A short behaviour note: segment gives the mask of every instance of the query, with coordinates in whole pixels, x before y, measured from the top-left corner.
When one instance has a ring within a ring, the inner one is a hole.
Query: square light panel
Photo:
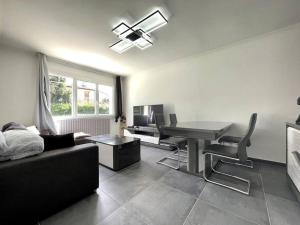
[[[152,46],[152,43],[149,41],[143,38],[141,38],[137,40],[134,42],[134,45],[138,47],[139,49],[143,50],[147,48]]]
[[[131,27],[135,30],[140,29],[144,31],[146,33],[150,33],[154,31],[167,24],[168,22],[166,19],[159,10],[158,10],[153,13],[149,15],[137,23],[133,26]]]
[[[119,41],[114,44],[110,46],[111,49],[118,53],[120,53],[120,54],[134,46],[133,43],[125,40],[121,40]]]
[[[112,30],[112,32],[116,34],[117,35],[119,35],[130,28],[129,26],[128,26],[123,22],[121,23]]]

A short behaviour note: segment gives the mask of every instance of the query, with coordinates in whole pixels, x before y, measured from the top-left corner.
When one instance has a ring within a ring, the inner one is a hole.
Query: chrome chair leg
[[[180,162],[185,163],[187,163],[187,160],[183,160],[188,158],[187,153],[187,152],[188,151],[179,149],[177,150],[172,154],[175,156],[179,157]],[[181,158],[185,158],[183,159],[181,161]],[[176,159],[174,158],[173,158],[174,160]],[[179,154],[182,153],[184,154]]]
[[[179,157],[179,159],[179,161],[183,163],[187,163],[189,161],[185,160],[181,160],[180,158],[182,157],[185,158],[185,157],[181,155],[179,156],[178,155],[178,154],[175,155]],[[178,160],[178,159],[170,156],[168,157],[164,157],[172,160]]]
[[[211,169],[214,173],[221,174],[221,175],[231,177],[240,181],[248,183],[247,184],[247,190],[245,191],[228,185],[209,179],[206,175],[206,169],[204,166],[203,175],[204,179],[208,182],[211,183],[227,188],[241,193],[244,194],[249,195],[250,191],[250,184],[251,184],[249,180],[236,176],[218,171],[215,168],[214,170],[213,161],[213,156],[215,155],[215,156],[229,159],[238,161],[237,160],[237,159],[232,158],[214,154],[211,153],[208,153],[204,154],[204,165],[206,165],[205,162],[207,157],[205,156],[209,156],[210,158],[210,171]]]
[[[178,150],[173,153],[175,154],[173,155],[178,156],[178,151],[186,154],[187,155],[181,155],[181,157],[186,158],[188,158],[187,153],[187,151],[185,150]]]
[[[161,160],[157,161],[157,164],[161,164],[165,166],[169,167],[173,169],[178,170],[180,169],[180,155],[179,151],[178,151],[178,155],[177,159],[174,158],[169,156],[167,157],[162,158]],[[170,160],[177,161],[177,166],[174,166],[169,164],[163,161],[170,159],[168,160]],[[176,146],[177,150],[178,150],[179,150],[178,146]]]
[[[247,163],[249,163],[249,165],[245,164],[232,162],[221,160],[221,162],[225,164],[229,164],[234,165],[241,166],[253,169],[255,167],[253,166],[254,164],[252,160],[246,160]]]
[[[159,164],[161,164],[176,170],[179,170],[181,168],[178,166],[176,167],[164,162],[164,161],[168,159],[175,160],[172,158],[166,157],[156,162]]]

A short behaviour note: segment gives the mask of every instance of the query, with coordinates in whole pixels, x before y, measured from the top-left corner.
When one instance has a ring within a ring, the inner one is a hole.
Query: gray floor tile
[[[63,225],[79,225],[84,224],[95,225],[97,224],[106,217],[110,215],[113,211],[120,207],[119,204],[112,199],[104,193],[98,190],[96,193],[73,205],[41,222],[42,225],[54,225],[58,224]]]
[[[157,180],[165,174],[168,170],[162,167],[158,166],[152,166],[145,163],[140,163],[133,166],[125,170],[102,183],[100,188],[106,193],[107,193],[113,198],[120,203],[124,203],[130,199],[153,182],[153,181]]]
[[[202,200],[206,201],[210,204],[220,209],[228,211],[236,215],[244,218],[255,223],[262,225],[268,225],[269,223],[265,200],[263,192],[255,189],[251,189],[250,195],[248,196],[226,188],[209,183],[207,183],[200,197]]]
[[[260,173],[262,177],[263,181],[264,189],[266,193],[274,195],[294,201],[296,201],[296,198],[288,186],[288,184],[286,172],[286,168],[285,166],[266,164],[268,163],[260,163]]]
[[[144,176],[148,177],[154,180],[156,180],[160,178],[169,171],[171,170],[171,169],[162,165],[156,164],[152,164],[147,161],[142,160],[142,161],[135,164],[129,167],[123,172],[121,173],[129,173],[133,171],[138,174]]]
[[[292,224],[299,224],[299,206],[287,185],[285,174],[285,167],[277,165],[272,165],[259,162],[255,163],[256,167],[252,170],[246,168],[223,165],[217,168],[223,172],[243,177],[252,181],[250,197],[210,183],[204,184],[202,179],[155,163],[160,159],[172,153],[169,151],[148,147],[141,146],[142,161],[117,172],[99,166],[100,189],[97,194],[92,195],[60,212],[41,222],[42,225],[48,224],[73,225],[85,224],[92,225],[159,225],[170,224],[201,225],[226,225],[249,225],[253,223],[261,225],[269,224],[267,208],[271,219],[271,225]],[[263,189],[267,192],[267,207]],[[193,208],[197,195],[199,199]]]
[[[184,223],[184,221],[196,200],[195,198],[190,195],[173,188],[164,184],[160,183],[155,183],[154,185],[146,189],[125,204],[125,208],[128,209],[136,215],[139,215],[143,221],[150,225],[180,225]]]
[[[199,199],[198,199],[195,205],[186,220],[184,224],[185,225],[255,225],[255,224],[245,220],[232,214],[225,211],[217,208]]]
[[[161,149],[155,148],[144,146],[142,146],[141,149],[141,158],[145,161],[152,162],[154,163],[163,157],[172,153],[172,151],[165,150]]]
[[[101,183],[108,179],[117,174],[118,173],[114,171],[104,167],[100,165],[99,166],[99,182]]]
[[[270,220],[272,225],[299,225],[300,223],[300,206],[298,202],[288,200],[284,198],[282,198],[267,194],[266,196],[267,200],[267,206],[269,210]]]
[[[121,207],[105,219],[98,224],[101,225],[148,225],[142,221],[139,217],[129,212],[122,207]]]
[[[179,171],[171,170],[160,179],[160,183],[161,182],[175,188],[192,195],[196,197],[196,198],[199,196],[205,185],[205,181],[201,178],[196,176],[187,174]]]

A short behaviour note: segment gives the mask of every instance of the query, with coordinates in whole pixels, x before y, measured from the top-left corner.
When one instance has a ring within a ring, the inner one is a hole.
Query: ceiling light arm
[[[151,14],[141,20],[132,26],[131,29],[132,29],[148,19],[157,13],[159,13],[163,19],[164,19],[167,24],[168,22],[168,21],[159,10],[154,11],[152,14]]]

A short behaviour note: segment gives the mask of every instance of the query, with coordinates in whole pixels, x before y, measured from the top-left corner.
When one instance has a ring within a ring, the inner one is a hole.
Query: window
[[[49,74],[50,91],[51,99],[51,112],[53,116],[67,116],[88,115],[113,115],[113,86],[104,85],[97,83],[82,81],[58,74]]]
[[[51,111],[52,115],[57,116],[63,116],[72,115],[72,98],[73,80],[74,79],[62,76],[51,75],[49,76],[50,86],[51,106]]]
[[[99,104],[99,114],[112,114],[112,88],[111,86],[99,85],[98,86]]]
[[[80,114],[95,114],[96,90],[96,84],[88,82],[81,81],[77,81],[77,113]]]

